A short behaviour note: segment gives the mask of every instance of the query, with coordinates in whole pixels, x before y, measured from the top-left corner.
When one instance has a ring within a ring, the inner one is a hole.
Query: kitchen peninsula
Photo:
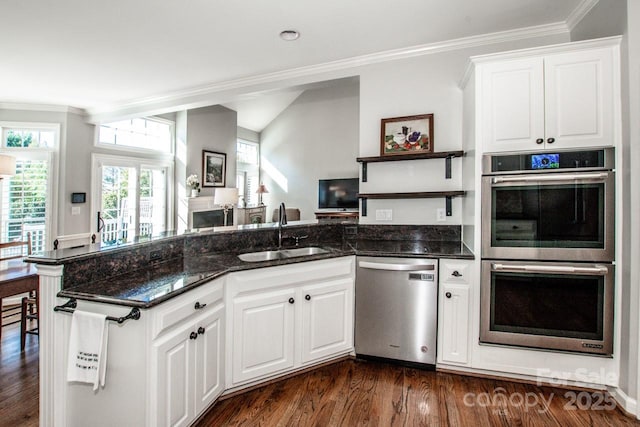
[[[28,258],[37,265],[41,278],[41,391],[41,424],[46,425],[80,425],[88,416],[109,424],[149,425],[190,424],[211,405],[220,394],[237,391],[285,374],[353,354],[353,289],[356,255],[473,259],[473,255],[461,242],[461,226],[376,226],[298,222],[285,227],[285,246],[295,249],[295,237],[307,236],[304,246],[323,248],[323,253],[253,262],[240,261],[237,254],[274,249],[277,245],[277,225],[271,224],[229,227],[181,235],[170,235],[112,248],[89,247],[62,250]],[[115,317],[126,316],[134,307],[141,311],[141,319],[109,324],[109,350],[106,387],[93,394],[89,386],[66,383],[66,359],[71,315],[52,311],[72,299],[76,301],[78,309],[102,313]],[[276,352],[263,351],[263,346],[273,344]],[[273,323],[274,316],[284,323]]]

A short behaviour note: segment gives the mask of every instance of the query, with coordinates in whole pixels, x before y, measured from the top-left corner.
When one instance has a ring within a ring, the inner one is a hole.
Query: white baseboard
[[[630,397],[622,390],[618,387],[613,388],[609,388],[609,392],[619,406],[629,415],[638,418],[638,413],[637,400]]]

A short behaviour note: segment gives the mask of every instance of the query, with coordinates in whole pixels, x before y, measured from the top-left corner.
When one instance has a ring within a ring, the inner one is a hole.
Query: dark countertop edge
[[[176,297],[184,293],[229,273],[255,269],[313,261],[355,255],[355,252],[351,250],[341,250],[333,249],[328,253],[282,259],[257,262],[247,262],[239,261],[239,264],[222,269],[207,275],[201,279],[184,287],[166,294],[150,302],[146,302],[130,299],[122,299],[113,297],[91,294],[75,291],[71,288],[61,290],[56,296],[60,298],[73,298],[85,301],[104,303],[130,307],[135,307],[146,309],[154,307],[161,303]]]
[[[56,295],[61,298],[73,298],[87,301],[147,309],[151,308],[211,281],[229,273],[283,265],[355,255],[360,256],[367,256],[413,258],[461,259],[470,260],[476,259],[474,255],[463,242],[462,244],[463,250],[460,254],[446,254],[434,253],[414,254],[372,251],[358,251],[348,242],[349,249],[343,249],[339,250],[334,248],[328,253],[277,260],[257,262],[240,262],[235,265],[216,271],[189,285],[164,295],[151,302],[145,302],[137,300],[123,299],[80,292],[67,289],[61,291]]]

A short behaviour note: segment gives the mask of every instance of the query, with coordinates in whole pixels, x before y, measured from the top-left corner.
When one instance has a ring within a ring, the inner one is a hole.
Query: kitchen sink
[[[306,256],[320,254],[328,253],[329,251],[325,249],[318,247],[305,247],[301,248],[289,249],[279,251],[285,254],[285,257],[291,257]]]
[[[329,251],[320,247],[306,247],[302,248],[298,248],[280,250],[264,251],[247,253],[238,255],[239,259],[246,262],[257,262],[274,260],[305,256],[328,253]]]

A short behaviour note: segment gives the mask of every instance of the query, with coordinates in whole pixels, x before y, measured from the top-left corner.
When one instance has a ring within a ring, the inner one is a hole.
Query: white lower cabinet
[[[354,281],[355,276],[354,257],[340,258],[274,267],[237,273],[229,277],[227,288],[228,325],[227,332],[227,388],[232,388],[294,370],[305,365],[319,362],[353,351]]]
[[[459,260],[444,260],[440,260],[440,270],[438,322],[438,363],[463,365],[469,363],[468,351],[469,347],[470,309],[470,287],[474,282],[470,276],[473,261]]]
[[[204,308],[202,315],[185,320],[169,332],[152,342],[151,357],[153,370],[152,375],[157,383],[152,391],[152,407],[156,408],[155,419],[151,424],[161,426],[186,426],[193,422],[224,390],[223,371],[224,363],[223,338],[224,306],[220,300],[217,305]]]
[[[301,290],[300,294],[305,299],[301,302],[302,308],[301,335],[300,339],[302,355],[302,363],[307,363],[330,356],[336,353],[348,350],[353,346],[353,331],[354,303],[353,299],[354,287],[352,278],[346,278],[305,286]]]
[[[294,317],[295,289],[289,289],[273,291],[266,291],[256,294],[235,298],[232,305],[234,338],[233,343],[233,381],[237,383],[293,367],[294,363]]]

